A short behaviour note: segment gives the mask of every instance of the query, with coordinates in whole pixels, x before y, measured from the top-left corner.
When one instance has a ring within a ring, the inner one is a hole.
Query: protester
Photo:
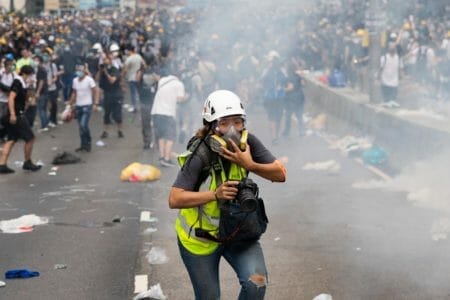
[[[8,100],[11,87],[15,77],[12,71],[13,64],[13,60],[6,58],[1,60],[2,67],[0,70],[0,143],[3,142],[6,135],[6,126],[8,115]]]
[[[123,73],[128,84],[130,95],[131,102],[131,106],[128,112],[137,112],[137,103],[139,95],[139,89],[138,85],[139,79],[139,72],[145,63],[141,55],[136,52],[135,46],[129,46],[127,50],[128,53],[125,62],[124,61]]]
[[[161,70],[158,86],[151,112],[155,133],[155,137],[158,143],[160,157],[159,160],[160,164],[165,167],[171,167],[176,165],[171,159],[172,149],[174,142],[176,139],[176,117],[177,103],[186,100],[185,90],[184,85],[176,76],[172,75],[170,68],[168,67]]]
[[[36,56],[37,70],[36,78],[37,82],[36,85],[36,89],[34,97],[36,98],[37,104],[38,113],[41,123],[41,132],[49,130],[48,126],[49,122],[48,107],[48,75],[47,70],[44,64],[43,58],[40,56]]]
[[[220,219],[226,217],[221,214],[220,206],[232,202],[237,206],[236,201],[239,181],[244,180],[249,172],[274,182],[283,182],[286,178],[286,170],[253,134],[249,134],[242,147],[233,140],[241,140],[245,129],[246,113],[239,97],[230,91],[218,90],[208,96],[203,107],[203,118],[204,126],[197,133],[198,145],[189,158],[182,155],[178,158],[185,161],[172,187],[169,197],[169,206],[173,209],[180,209],[175,225],[180,254],[190,277],[196,299],[220,299],[219,266],[222,257],[226,259],[236,273],[241,287],[238,299],[264,299],[268,280],[266,266],[261,245],[257,238],[238,242],[218,240]],[[209,167],[200,153],[209,153],[213,151],[207,146],[212,135],[220,136],[230,143],[231,148],[223,147],[206,156],[214,157]],[[200,185],[210,178],[209,191],[199,191]],[[222,168],[213,168],[212,164]],[[204,169],[208,170],[203,174]]]
[[[103,91],[103,98],[104,116],[103,120],[104,128],[101,138],[107,138],[109,134],[109,127],[111,124],[111,117],[117,125],[117,134],[120,139],[124,137],[122,129],[122,113],[123,93],[121,87],[121,80],[120,71],[112,65],[112,60],[110,56],[105,56],[97,74],[97,81],[99,82],[99,86]]]
[[[4,144],[0,158],[0,174],[8,174],[16,172],[7,166],[7,162],[12,149],[16,142],[20,139],[25,140],[24,149],[24,162],[22,167],[24,170],[37,171],[41,169],[41,165],[35,165],[31,159],[34,141],[34,135],[32,130],[25,115],[25,107],[27,99],[27,92],[28,82],[34,73],[34,69],[28,65],[24,65],[21,69],[18,76],[13,81],[8,98],[9,120],[6,124],[7,138],[7,142]]]
[[[141,77],[141,81],[139,87],[139,98],[141,107],[141,122],[142,126],[143,148],[145,150],[152,148],[154,143],[153,139],[152,128],[152,120],[151,113],[157,89],[159,78],[160,80],[159,70],[157,70],[157,62],[155,56],[147,56],[146,59],[146,65],[142,71],[143,73]]]
[[[75,116],[79,125],[80,143],[80,147],[75,150],[77,152],[91,152],[91,136],[89,126],[89,122],[92,110],[92,109],[96,110],[99,103],[99,91],[93,78],[88,75],[85,65],[80,64],[76,66],[76,77],[73,81],[71,97],[69,103],[72,107],[75,106]]]
[[[268,67],[263,73],[262,78],[264,94],[264,105],[270,125],[270,129],[272,144],[278,144],[279,140],[280,128],[283,111],[283,104],[285,101],[286,94],[285,90],[287,87],[287,79],[281,68],[281,63],[280,56],[277,51],[272,51],[267,55]]]
[[[383,97],[384,103],[395,103],[397,99],[398,89],[402,64],[401,60],[397,52],[395,43],[391,42],[388,48],[388,53],[382,56],[380,60],[380,74],[381,86]]]

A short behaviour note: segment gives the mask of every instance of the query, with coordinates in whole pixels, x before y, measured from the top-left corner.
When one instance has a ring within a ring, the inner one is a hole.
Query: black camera
[[[239,182],[237,186],[238,192],[235,199],[235,202],[240,205],[242,212],[252,212],[256,210],[258,202],[257,203],[258,193],[259,189],[256,183],[252,179],[246,178]]]

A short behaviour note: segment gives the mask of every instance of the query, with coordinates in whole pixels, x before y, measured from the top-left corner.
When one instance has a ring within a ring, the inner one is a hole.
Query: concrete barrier
[[[400,169],[414,162],[450,149],[450,122],[446,120],[438,120],[422,117],[398,116],[396,108],[384,108],[379,105],[369,103],[368,95],[362,94],[348,88],[331,88],[317,81],[311,76],[305,76],[306,109],[313,114],[326,113],[328,117],[327,130],[332,133],[340,135],[354,135],[374,137],[374,143],[384,148],[389,153],[389,164],[395,169]]]

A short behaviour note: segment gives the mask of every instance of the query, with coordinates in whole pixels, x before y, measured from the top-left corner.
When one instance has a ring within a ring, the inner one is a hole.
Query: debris
[[[334,160],[328,160],[328,161],[313,163],[309,163],[303,166],[302,169],[305,170],[322,170],[335,171],[339,171],[341,167],[339,163]]]
[[[364,151],[362,154],[363,161],[367,164],[375,165],[379,165],[385,163],[387,160],[387,152],[382,148],[378,146],[372,146],[372,147]]]
[[[342,153],[346,155],[350,155],[353,152],[357,151],[361,151],[369,148],[372,146],[372,142],[367,138],[360,138],[348,135],[341,139],[331,142],[330,147],[330,149],[339,149]]]
[[[16,167],[21,168],[22,167],[24,162],[22,161],[15,161],[14,164]]]
[[[323,113],[321,113],[314,118],[309,121],[309,127],[314,130],[322,130],[326,129],[327,121],[327,115]]]
[[[7,279],[26,278],[36,277],[40,275],[40,273],[36,271],[32,271],[25,269],[13,269],[15,270],[10,270],[6,272],[5,273],[5,278]]]
[[[52,151],[57,151],[58,149],[58,147],[52,147]]]
[[[138,182],[151,181],[159,179],[161,175],[161,171],[157,168],[151,165],[143,164],[135,162],[123,169],[119,178],[123,181]]]
[[[36,163],[36,165],[41,166],[45,166],[45,165],[42,160],[38,160]]]
[[[145,230],[144,230],[143,234],[146,235],[152,234],[153,233],[157,231],[157,228],[150,227],[148,228]]]
[[[96,143],[96,146],[101,147],[105,147],[106,146],[106,142],[105,144],[102,140],[98,140]]]
[[[317,296],[312,300],[332,300],[332,296],[328,294],[321,294]]]
[[[122,221],[124,218],[117,215],[115,217],[114,215],[112,222],[114,223],[118,223],[122,222]]]
[[[58,174],[56,172],[52,171],[53,172],[49,172],[48,175],[51,176],[55,176]]]
[[[152,299],[159,300],[164,300],[168,298],[164,295],[160,285],[160,283],[158,283],[150,288],[149,290],[141,293],[135,296],[133,299],[134,300]]]
[[[276,241],[278,241],[282,238],[278,237],[277,237],[273,240]]]
[[[76,183],[77,182],[79,181],[79,178],[76,178],[74,179]]]
[[[67,265],[63,264],[55,264],[54,269],[57,270],[63,269],[67,269]]]
[[[359,247],[358,248],[357,246],[356,251],[361,251],[363,249]]]
[[[6,286],[6,283],[2,281],[0,281],[0,288]]]
[[[50,170],[55,172],[59,170],[59,166],[54,166],[51,168],[52,169]]]
[[[163,249],[159,247],[152,247],[152,248],[146,256],[147,259],[150,264],[162,264],[167,263],[169,259],[166,255],[164,249]]]
[[[450,232],[450,220],[447,218],[440,218],[434,222],[430,231],[432,240],[435,241],[443,240],[447,239],[448,235]]]
[[[30,184],[29,187],[35,187],[35,184]]]
[[[49,218],[45,217],[40,217],[33,214],[25,215],[19,218],[10,220],[0,221],[0,230],[4,233],[12,233],[10,234],[18,233],[29,232],[33,231],[33,226],[46,224],[49,222]]]
[[[53,165],[59,165],[68,164],[72,164],[81,162],[81,159],[73,154],[65,151],[64,152],[57,154],[54,158],[52,162]]]

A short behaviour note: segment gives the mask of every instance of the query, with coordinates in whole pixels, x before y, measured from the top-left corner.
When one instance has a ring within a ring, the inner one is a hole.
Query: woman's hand
[[[221,156],[234,163],[235,163],[249,171],[251,171],[252,166],[254,163],[250,151],[250,147],[247,143],[245,150],[243,151],[236,145],[234,141],[230,140],[230,142],[233,148],[234,152],[233,152],[229,150],[224,147],[221,148],[222,152],[220,154]]]
[[[236,196],[238,191],[237,187],[236,187],[239,182],[240,181],[226,181],[217,188],[215,192],[215,196],[217,200],[231,200],[235,199]]]
[[[15,124],[17,123],[17,119],[16,115],[12,115],[11,113],[10,117],[10,121],[9,119],[10,124]]]

